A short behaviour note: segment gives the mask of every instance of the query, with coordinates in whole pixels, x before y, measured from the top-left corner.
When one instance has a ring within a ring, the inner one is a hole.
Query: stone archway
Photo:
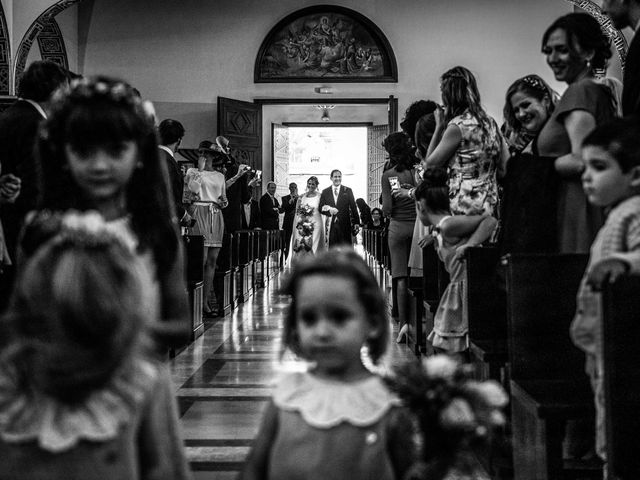
[[[25,68],[28,55],[31,48],[34,42],[38,41],[39,46],[42,57],[60,64],[66,68],[68,65],[66,51],[60,30],[54,19],[56,15],[69,7],[78,3],[83,0],[60,0],[40,14],[37,18],[26,31],[17,50],[14,71],[12,90],[15,91],[15,87]],[[41,40],[40,33],[44,33]]]
[[[603,13],[601,7],[592,1],[590,0],[565,0],[580,8],[595,18],[599,23],[604,33],[611,39],[615,46],[619,57],[622,69],[624,70],[626,55],[628,47],[626,39],[620,30],[617,30],[613,25],[609,17]]]
[[[11,52],[10,45],[9,33],[4,10],[0,2],[0,95],[9,95],[11,82],[10,79]]]
[[[54,62],[68,69],[68,60],[66,50],[62,33],[57,23],[53,17],[50,17],[38,35],[37,40],[40,53],[42,59]]]

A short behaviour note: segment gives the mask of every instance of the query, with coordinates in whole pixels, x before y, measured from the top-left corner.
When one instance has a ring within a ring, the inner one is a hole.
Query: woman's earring
[[[142,169],[144,165],[143,164],[141,161],[138,161],[136,164],[136,168],[138,169]]]
[[[586,65],[588,70],[591,70],[591,63],[590,59],[587,59]]]

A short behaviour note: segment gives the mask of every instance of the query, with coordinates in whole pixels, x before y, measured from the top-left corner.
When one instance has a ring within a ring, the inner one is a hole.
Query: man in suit
[[[259,202],[252,198],[248,202],[243,205],[242,226],[242,230],[252,230],[260,227],[261,216],[260,215]]]
[[[261,228],[267,230],[279,230],[279,224],[280,204],[275,197],[276,187],[277,189],[275,182],[271,181],[267,185],[267,192],[261,197],[260,202],[261,224]]]
[[[331,173],[332,186],[327,188],[322,191],[319,203],[319,208],[321,213],[331,218],[331,224],[329,236],[329,247],[342,244],[353,244],[352,238],[359,230],[360,219],[352,190],[348,187],[341,185],[342,175],[340,170],[335,169]]]
[[[18,100],[0,115],[0,166],[3,177],[19,183],[20,192],[13,202],[3,203],[0,212],[0,219],[4,228],[5,240],[9,256],[14,262],[18,237],[26,214],[35,208],[40,191],[40,180],[41,171],[34,149],[37,143],[38,129],[41,122],[46,119],[51,97],[56,90],[68,84],[68,71],[56,64],[48,61],[35,61],[23,72],[18,89]],[[8,267],[0,277],[0,311],[2,311],[4,300],[8,299],[14,276],[14,267]]]
[[[623,115],[640,114],[640,35],[638,35],[638,29],[640,26],[640,0],[603,0],[602,5],[602,11],[609,16],[615,28],[621,30],[627,27],[631,27],[635,32],[627,53],[625,64],[623,80],[622,109]]]
[[[298,188],[296,183],[290,183],[289,188],[290,194],[282,197],[282,204],[281,211],[284,211],[283,228],[285,237],[284,250],[285,260],[288,256],[291,236],[292,236],[293,225],[298,197]]]
[[[185,133],[185,129],[181,123],[175,120],[169,119],[165,119],[158,126],[160,158],[165,163],[168,174],[168,182],[171,190],[171,194],[176,210],[177,217],[181,225],[188,225],[191,219],[188,213],[186,212],[182,202],[183,186],[183,178],[177,162],[175,158],[175,154]]]

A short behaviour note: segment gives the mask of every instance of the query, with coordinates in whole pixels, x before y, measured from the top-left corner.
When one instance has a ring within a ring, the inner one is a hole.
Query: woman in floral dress
[[[435,111],[436,129],[428,149],[426,161],[427,167],[447,167],[449,175],[449,188],[450,206],[452,214],[486,214],[497,216],[499,200],[496,174],[508,157],[508,150],[495,121],[482,108],[475,78],[468,69],[458,66],[444,73],[441,79],[441,90],[444,109],[439,108]]]
[[[296,207],[296,212],[293,224],[296,228],[292,234],[290,251],[293,251],[292,260],[298,257],[307,255],[309,251],[305,246],[311,245],[310,253],[314,254],[321,250],[326,249],[323,232],[323,228],[324,222],[318,208],[320,197],[320,193],[318,189],[319,182],[316,176],[311,176],[307,182],[307,189],[305,193],[299,197]],[[296,226],[300,224],[305,226],[303,230],[305,237],[303,242],[300,231]],[[297,246],[301,247],[296,251]],[[311,238],[309,242],[309,235]]]

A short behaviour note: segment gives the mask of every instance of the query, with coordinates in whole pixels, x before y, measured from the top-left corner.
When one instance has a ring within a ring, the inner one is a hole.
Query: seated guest
[[[371,211],[371,217],[370,222],[367,226],[367,228],[377,230],[384,230],[386,227],[386,220],[382,211],[380,208],[375,207]]]
[[[267,192],[260,198],[260,210],[261,220],[260,225],[262,229],[269,230],[279,230],[280,203],[275,196],[276,189],[277,187],[275,182],[271,181],[267,185]]]

